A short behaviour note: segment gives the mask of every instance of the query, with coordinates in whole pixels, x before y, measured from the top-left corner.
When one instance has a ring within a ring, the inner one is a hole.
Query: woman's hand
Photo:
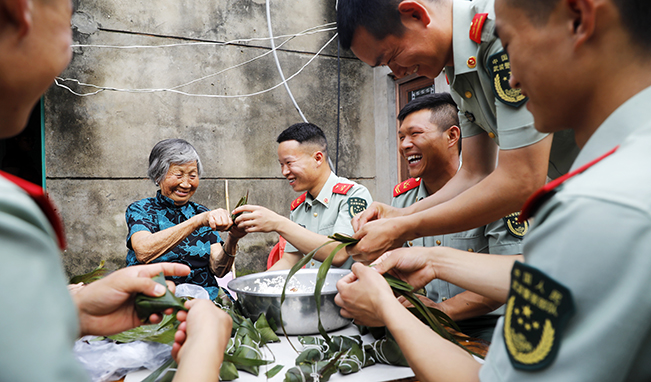
[[[207,226],[214,230],[221,231],[226,231],[233,225],[233,221],[231,220],[230,215],[225,209],[218,208],[213,210],[204,212],[200,215],[203,226]]]
[[[165,294],[165,288],[151,279],[162,271],[166,276],[184,276],[190,273],[190,268],[185,265],[173,263],[156,263],[158,264],[141,265],[124,268],[114,272],[104,278],[89,284],[80,289],[73,297],[78,309],[82,335],[112,335],[138,326],[142,324],[136,313],[134,303],[134,294],[141,293],[155,297]],[[154,323],[161,321],[161,315],[155,314],[150,317],[150,321]],[[173,283],[170,284],[173,292]]]

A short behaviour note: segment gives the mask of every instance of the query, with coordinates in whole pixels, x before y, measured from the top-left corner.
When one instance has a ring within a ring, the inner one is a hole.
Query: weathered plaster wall
[[[194,200],[212,208],[225,207],[225,181],[228,180],[231,206],[249,189],[251,201],[288,216],[288,205],[298,194],[293,192],[280,173],[277,159],[275,137],[286,127],[301,120],[284,88],[280,86],[270,92],[250,97],[217,98],[193,97],[167,92],[124,92],[104,91],[92,96],[79,97],[60,87],[52,87],[45,96],[45,140],[47,189],[61,210],[70,244],[63,260],[70,275],[90,271],[104,258],[112,269],[124,266],[126,227],[123,213],[130,202],[153,195],[157,189],[146,177],[147,157],[154,144],[162,139],[176,137],[188,140],[196,147],[203,161],[205,172]],[[75,1],[73,32],[75,45],[154,45],[196,42],[219,42],[256,37],[268,37],[265,2],[260,0],[196,1],[161,0],[154,3],[143,0],[105,0],[101,1]],[[220,71],[270,51],[268,41],[254,41],[233,45],[200,45],[163,48],[115,49],[83,46],[74,48],[73,60],[61,77],[102,86],[125,89],[171,88]],[[339,174],[358,181],[375,193],[376,157],[372,69],[344,53],[341,63],[341,120],[339,154]],[[331,158],[335,159],[337,124],[337,48],[336,41],[288,84],[307,119],[323,128],[329,141]],[[275,86],[281,81],[271,54],[253,62],[178,89],[190,93],[234,96],[253,93]],[[334,0],[316,2],[273,1],[270,6],[275,36],[292,34],[335,20]],[[287,78],[298,70],[334,35],[333,31],[293,39],[277,53]],[[268,252],[277,239],[277,234],[250,234],[242,241],[236,267],[244,272],[264,270]],[[95,90],[66,81],[77,92],[86,93]]]

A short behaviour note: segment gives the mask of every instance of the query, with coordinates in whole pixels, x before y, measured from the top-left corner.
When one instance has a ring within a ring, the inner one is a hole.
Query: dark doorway
[[[43,177],[43,164],[42,155],[43,151],[42,116],[42,99],[35,106],[31,114],[26,128],[18,135],[14,137],[0,140],[0,169],[8,173],[15,175],[40,186],[44,186]]]

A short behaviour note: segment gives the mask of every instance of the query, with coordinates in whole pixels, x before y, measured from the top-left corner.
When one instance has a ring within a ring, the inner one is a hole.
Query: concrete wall
[[[286,127],[301,120],[283,86],[257,96],[225,98],[194,97],[166,92],[126,92],[104,91],[82,98],[54,85],[45,95],[45,140],[47,189],[62,212],[69,243],[64,259],[68,274],[80,274],[93,269],[103,258],[112,270],[124,266],[126,227],[123,213],[130,202],[154,195],[157,188],[146,177],[147,157],[154,144],[162,139],[176,137],[188,140],[196,147],[204,163],[205,173],[193,200],[212,208],[225,207],[225,181],[228,180],[231,207],[249,189],[251,201],[288,216],[290,202],[299,195],[293,192],[280,173],[277,159],[275,137]],[[268,41],[245,42],[235,45],[201,45],[160,48],[119,49],[92,47],[86,45],[153,45],[201,42],[220,42],[253,37],[268,37],[265,2],[260,0],[194,1],[160,0],[154,3],[146,0],[77,1],[73,18],[73,33],[75,45],[73,60],[61,77],[101,86],[124,89],[169,88],[215,73],[270,51]],[[373,70],[348,54],[341,58],[341,102],[339,158],[339,174],[360,182],[376,194],[376,132]],[[337,124],[337,40],[288,84],[307,119],[323,128],[329,141],[333,162],[336,148]],[[253,62],[179,89],[189,93],[228,96],[248,94],[270,88],[281,81],[271,54]],[[273,1],[270,6],[275,36],[294,33],[335,20],[334,0],[318,2]],[[298,70],[336,33],[332,31],[293,39],[277,53],[287,78]],[[242,240],[236,266],[242,273],[264,270],[267,253],[277,240],[276,234],[250,234]],[[65,81],[75,92],[88,93],[95,89]]]

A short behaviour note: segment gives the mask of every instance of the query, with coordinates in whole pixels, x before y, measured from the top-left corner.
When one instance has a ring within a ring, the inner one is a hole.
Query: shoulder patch
[[[307,192],[305,192],[291,203],[290,210],[292,211],[302,204],[306,199]]]
[[[421,182],[421,178],[410,178],[403,182],[402,182],[394,187],[393,193],[393,197],[396,197],[402,194],[419,186]]]
[[[554,361],[561,343],[563,331],[575,310],[572,296],[569,289],[536,268],[516,261],[511,272],[511,285],[504,318],[504,340],[510,360],[514,368],[522,370],[535,371],[546,368]]]
[[[522,239],[527,232],[529,228],[529,224],[527,220],[525,220],[522,222],[519,221],[520,212],[515,212],[504,217],[503,220],[508,232],[515,237]]]
[[[481,36],[483,28],[485,22],[488,17],[488,13],[477,13],[474,17],[471,23],[469,35],[471,40],[479,44],[481,43]]]
[[[352,188],[354,184],[339,183],[334,186],[332,191],[337,194],[346,195],[348,191]]]
[[[511,69],[508,54],[503,50],[491,56],[490,56],[487,63],[487,68],[492,79],[492,86],[495,97],[503,103],[517,108],[521,106],[527,101],[527,97],[521,94],[520,89],[511,89],[509,82],[511,74]]]
[[[349,213],[351,218],[352,218],[356,215],[364,211],[367,207],[367,202],[365,199],[358,197],[352,197],[348,199]]]

